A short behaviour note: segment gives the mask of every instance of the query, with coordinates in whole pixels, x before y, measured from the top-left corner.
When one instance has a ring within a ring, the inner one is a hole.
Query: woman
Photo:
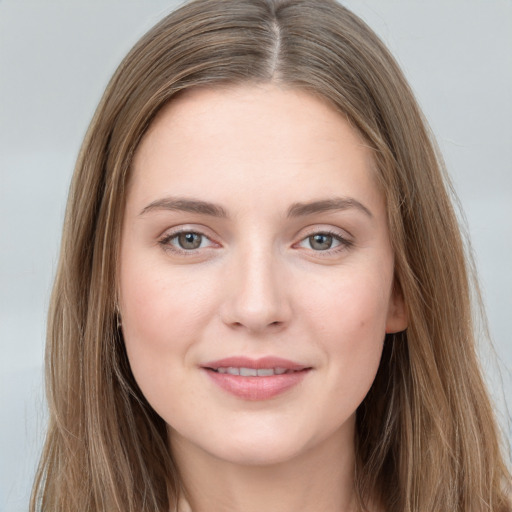
[[[154,27],[127,56],[112,79],[94,117],[79,158],[69,199],[60,263],[50,312],[47,365],[50,426],[32,501],[32,510],[142,511],[228,510],[509,511],[509,474],[500,451],[498,432],[475,354],[467,263],[440,162],[412,94],[395,62],[371,30],[342,6],[332,1],[199,0],[184,6]]]

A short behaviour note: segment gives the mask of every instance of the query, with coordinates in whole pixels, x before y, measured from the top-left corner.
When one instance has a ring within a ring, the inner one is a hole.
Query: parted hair
[[[117,265],[121,227],[133,154],[158,111],[178,94],[190,88],[272,82],[324,98],[349,121],[373,151],[376,177],[386,200],[389,227],[395,256],[395,285],[406,303],[409,325],[405,332],[387,335],[378,374],[366,398],[357,410],[355,483],[361,511],[374,502],[387,512],[510,512],[510,475],[493,410],[478,363],[471,298],[472,272],[451,200],[452,194],[442,160],[406,80],[390,53],[366,24],[335,0],[193,0],[164,18],[135,45],[114,74],[95,113],[81,149],[69,193],[59,263],[50,306],[47,336],[46,377],[49,422],[46,440],[32,494],[31,512],[167,512],[175,509],[181,491],[179,473],[168,445],[166,425],[144,398],[131,373],[116,316]]]

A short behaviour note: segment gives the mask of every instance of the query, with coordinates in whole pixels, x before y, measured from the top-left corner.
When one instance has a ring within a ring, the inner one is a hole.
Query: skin
[[[355,412],[371,386],[379,364],[385,333],[403,330],[407,325],[402,298],[394,292],[394,260],[390,243],[384,199],[376,183],[371,152],[341,114],[321,100],[303,92],[266,84],[188,91],[160,111],[135,154],[123,225],[119,271],[120,305],[126,349],[135,378],[150,404],[168,424],[169,440],[183,480],[188,502],[194,511],[208,511],[215,502],[215,511],[350,511],[354,505],[353,486]],[[250,357],[279,356],[312,368],[299,385],[271,399],[254,401],[237,398],[214,384],[201,366],[204,362],[242,355]],[[226,217],[167,208],[167,197],[205,201],[223,208]],[[344,208],[287,215],[293,205],[335,198],[351,198]],[[179,230],[197,235],[198,249],[180,248]]]

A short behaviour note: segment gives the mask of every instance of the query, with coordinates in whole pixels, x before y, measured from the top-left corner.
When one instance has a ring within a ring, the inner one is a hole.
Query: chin
[[[313,448],[321,445],[334,434],[320,429],[308,428],[307,424],[296,423],[292,426],[287,419],[285,426],[281,422],[257,421],[253,419],[252,423],[240,422],[229,429],[221,428],[217,429],[212,425],[206,437],[204,430],[188,431],[186,437],[177,432],[170,433],[171,445],[179,449],[194,446],[202,452],[208,454],[215,459],[242,466],[267,466],[283,464],[305,455]]]

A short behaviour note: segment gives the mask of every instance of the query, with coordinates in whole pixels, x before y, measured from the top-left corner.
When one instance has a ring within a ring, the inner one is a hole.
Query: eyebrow
[[[302,203],[295,203],[288,209],[287,217],[299,217],[330,211],[356,209],[360,211],[372,219],[373,215],[369,209],[356,199],[348,197],[337,197],[333,198]]]
[[[166,197],[168,198],[159,199],[154,201],[145,207],[139,214],[142,215],[155,210],[165,210],[180,211],[205,215],[223,218],[228,218],[227,212],[220,206],[212,203],[199,200],[183,198],[178,198]]]
[[[213,203],[195,199],[167,197],[152,202],[144,208],[139,215],[143,215],[154,210],[163,210],[180,211],[205,215],[221,218],[229,218],[226,210],[221,206]],[[330,211],[356,209],[360,211],[372,219],[373,215],[369,209],[356,199],[348,197],[337,197],[315,201],[294,203],[287,211],[287,217],[292,218],[305,216]]]

